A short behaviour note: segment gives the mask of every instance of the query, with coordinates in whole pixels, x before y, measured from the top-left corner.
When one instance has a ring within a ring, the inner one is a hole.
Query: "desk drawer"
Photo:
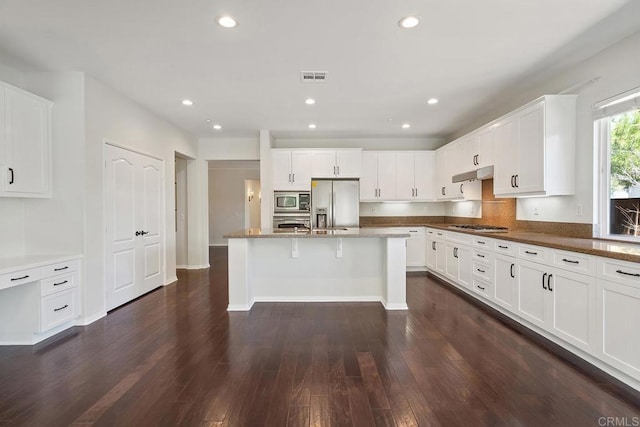
[[[48,330],[65,323],[75,318],[77,310],[75,294],[75,287],[67,290],[59,292],[41,298],[41,332]]]
[[[73,288],[77,286],[77,273],[66,273],[68,274],[47,278],[41,280],[41,295],[44,296],[48,295],[68,289]]]
[[[56,275],[65,274],[79,270],[79,260],[72,260],[66,262],[53,264],[41,267],[41,273],[42,277],[48,277]]]
[[[41,275],[39,268],[34,268],[30,269],[22,270],[11,273],[0,275],[0,289],[3,289],[24,284],[29,283],[40,280]]]

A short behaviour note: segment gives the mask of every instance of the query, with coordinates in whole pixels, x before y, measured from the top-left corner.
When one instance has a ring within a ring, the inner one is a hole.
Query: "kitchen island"
[[[335,302],[374,301],[381,302],[387,310],[406,310],[406,240],[410,235],[390,228],[343,228],[345,229],[282,232],[265,229],[246,229],[224,236],[229,239],[228,260],[229,311],[249,311],[255,302]]]

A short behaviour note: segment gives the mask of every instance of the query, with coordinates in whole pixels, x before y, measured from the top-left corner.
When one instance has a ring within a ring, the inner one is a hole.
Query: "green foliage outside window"
[[[640,185],[640,109],[615,116],[611,120],[611,167],[610,171],[611,175],[611,191],[627,190],[632,187]]]

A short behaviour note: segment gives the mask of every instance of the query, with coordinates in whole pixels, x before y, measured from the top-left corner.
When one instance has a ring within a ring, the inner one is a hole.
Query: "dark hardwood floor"
[[[407,281],[409,312],[387,312],[378,303],[257,303],[249,313],[227,313],[226,250],[213,249],[211,270],[180,272],[178,283],[158,290],[113,312],[88,327],[74,329],[36,346],[0,347],[0,425],[62,426],[78,424],[151,426],[155,425],[294,426],[344,425],[365,426],[497,425],[512,426],[604,426],[602,417],[612,417],[630,423],[640,419],[640,408],[616,397],[605,377],[588,375],[486,313],[450,288],[424,275],[410,275]]]

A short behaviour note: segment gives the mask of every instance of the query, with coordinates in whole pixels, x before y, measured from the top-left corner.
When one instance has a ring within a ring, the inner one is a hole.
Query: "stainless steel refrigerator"
[[[311,206],[312,228],[359,227],[359,179],[312,179],[311,186]]]

